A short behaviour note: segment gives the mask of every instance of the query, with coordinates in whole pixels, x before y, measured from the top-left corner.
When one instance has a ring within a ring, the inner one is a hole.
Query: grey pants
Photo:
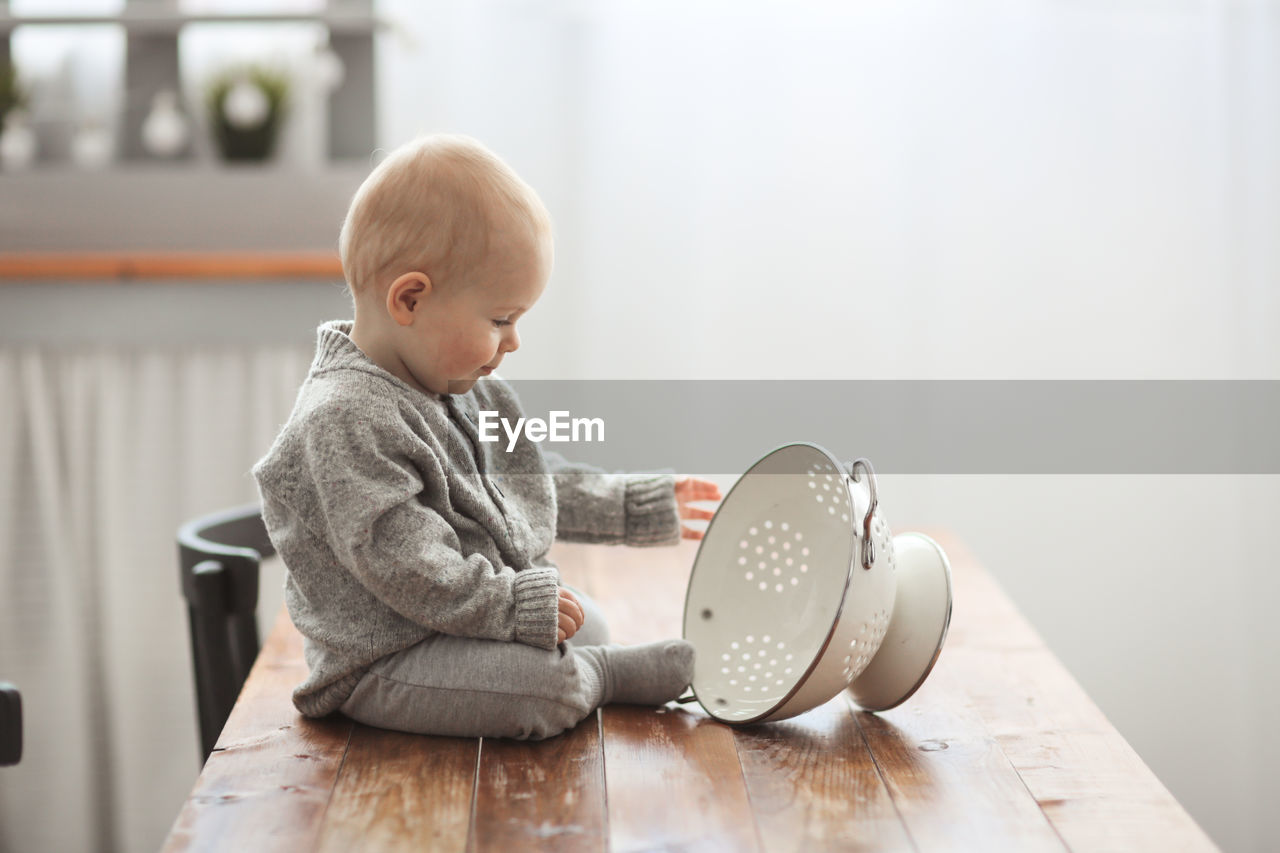
[[[568,641],[549,651],[519,643],[439,635],[375,662],[340,709],[348,717],[371,726],[415,733],[469,737],[504,737],[535,740],[550,737],[570,729],[600,706],[604,691],[604,676],[594,658],[577,651],[576,647],[607,644],[609,629],[597,604],[580,591],[570,588],[582,605],[586,617],[582,629]]]

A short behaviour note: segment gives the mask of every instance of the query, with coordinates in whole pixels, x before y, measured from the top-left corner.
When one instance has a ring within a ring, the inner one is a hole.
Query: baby
[[[287,568],[286,604],[302,636],[310,676],[293,692],[294,705],[308,717],[338,712],[375,727],[438,735],[546,738],[571,728],[601,705],[612,702],[659,705],[677,697],[691,681],[694,649],[682,639],[630,646],[611,645],[606,625],[593,601],[564,587],[547,553],[554,539],[650,546],[701,536],[680,518],[709,518],[712,512],[686,504],[721,497],[714,483],[664,474],[612,474],[569,462],[523,437],[512,447],[477,440],[478,412],[493,411],[512,422],[523,415],[512,388],[492,372],[521,344],[515,325],[544,292],[552,264],[551,220],[537,195],[491,152],[467,137],[430,135],[392,152],[357,190],[342,230],[339,251],[355,305],[355,319],[321,325],[316,355],[288,422],[255,470],[268,531]]]

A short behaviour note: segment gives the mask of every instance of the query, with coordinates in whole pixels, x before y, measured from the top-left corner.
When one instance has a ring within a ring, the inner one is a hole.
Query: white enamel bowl
[[[884,710],[905,701],[928,676],[945,640],[952,602],[949,564],[939,545],[921,533],[893,536],[878,506],[874,471],[864,458],[844,464],[818,445],[795,442],[775,449],[752,466],[726,495],[704,534],[690,579],[684,610],[684,635],[696,648],[693,694],[711,716],[732,725],[782,720],[823,704],[848,686],[857,702],[866,710]]]

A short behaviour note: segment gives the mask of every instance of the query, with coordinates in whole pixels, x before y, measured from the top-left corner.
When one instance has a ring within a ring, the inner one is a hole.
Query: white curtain
[[[249,470],[285,420],[312,353],[310,348],[260,347],[188,350],[105,347],[81,350],[0,347],[0,678],[17,684],[23,695],[26,749],[21,764],[0,770],[0,851],[97,851],[154,849],[195,781],[199,760],[185,609],[178,586],[174,532],[187,517],[257,499]]]

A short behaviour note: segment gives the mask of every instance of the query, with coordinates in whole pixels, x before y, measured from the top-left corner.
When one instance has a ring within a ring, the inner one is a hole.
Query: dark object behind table
[[[17,688],[11,684],[0,681],[0,766],[17,764],[21,760],[23,741],[21,697]]]

